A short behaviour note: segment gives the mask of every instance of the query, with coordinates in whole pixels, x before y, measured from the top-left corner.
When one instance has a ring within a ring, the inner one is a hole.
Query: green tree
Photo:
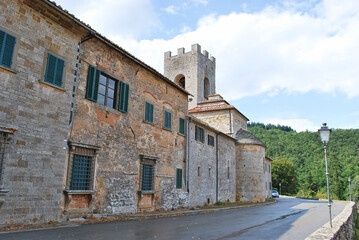
[[[281,189],[282,193],[287,194],[293,194],[297,192],[297,179],[296,170],[294,164],[283,158],[282,158],[278,160],[274,160],[272,163],[272,179],[273,185],[274,187],[278,187],[280,182],[281,184]]]

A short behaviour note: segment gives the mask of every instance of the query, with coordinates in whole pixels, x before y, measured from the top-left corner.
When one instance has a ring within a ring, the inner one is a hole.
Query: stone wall
[[[191,113],[192,115],[206,123],[212,127],[224,133],[229,134],[230,132],[231,127],[230,122],[230,114],[229,110],[219,110],[215,111],[201,112],[195,113]]]
[[[165,81],[124,55],[93,37],[83,44],[82,67],[80,71],[80,76],[74,122],[71,132],[70,141],[90,146],[98,146],[96,157],[95,194],[92,194],[92,204],[87,211],[116,214],[126,212],[149,211],[159,208],[166,208],[182,206],[187,205],[186,194],[181,194],[184,188],[176,190],[176,168],[182,169],[185,173],[185,136],[179,134],[179,117],[185,118],[187,113],[187,94]],[[129,99],[128,112],[124,113],[96,102],[91,101],[85,98],[86,92],[86,87],[89,65],[96,67],[103,73],[118,81],[122,81],[129,84]],[[145,194],[140,191],[141,159],[140,155],[147,156],[155,160],[154,191]],[[145,106],[146,100],[154,104],[153,123],[144,122]],[[172,130],[164,129],[164,109],[171,111],[172,115]],[[69,214],[81,210],[74,208],[66,208],[66,203],[64,207]]]
[[[71,94],[75,75],[77,51],[81,30],[77,29],[76,25],[65,28],[50,17],[52,10],[36,1],[10,1],[0,0],[0,29],[16,37],[16,45],[11,69],[0,66],[0,129],[15,128],[15,133],[11,134],[6,149],[3,172],[2,187],[10,191],[4,194],[4,202],[0,209],[0,225],[33,223],[37,222],[58,221],[61,216],[61,203],[66,153],[66,143],[70,113]],[[65,67],[62,87],[56,87],[43,82],[49,52],[65,60]],[[62,17],[57,16],[58,22],[67,23]]]
[[[218,137],[218,201],[225,202],[235,202],[235,195],[236,189],[235,185],[236,181],[236,177],[235,146],[235,140],[223,134],[219,134]]]
[[[271,198],[272,196],[272,183],[271,170],[272,172],[271,166],[271,162],[273,162],[266,157],[265,159],[264,166],[264,174],[265,182],[266,198]]]
[[[208,134],[209,134],[215,137],[216,135],[214,131],[199,122],[195,121],[190,121],[188,135],[190,148],[189,149],[189,202],[190,206],[202,206],[206,204],[211,204],[215,203],[216,199],[216,147],[217,142],[215,140],[215,146],[208,146]],[[196,125],[205,129],[205,136],[204,143],[195,140],[195,127]]]
[[[248,144],[238,144],[236,147],[236,172],[237,176],[236,181],[236,195],[237,201],[250,202],[264,202],[266,197],[264,173],[263,165],[265,156],[265,149],[262,145]]]
[[[348,239],[353,239],[355,232],[355,222],[357,219],[357,208],[354,202],[348,202],[347,206],[344,209],[340,214],[333,219],[332,224],[332,229],[329,222],[306,238],[306,240],[325,239],[341,240]]]
[[[236,134],[240,128],[241,129],[247,130],[247,121],[249,121],[235,110],[230,110],[231,118],[230,116],[231,122],[231,132],[232,134]]]

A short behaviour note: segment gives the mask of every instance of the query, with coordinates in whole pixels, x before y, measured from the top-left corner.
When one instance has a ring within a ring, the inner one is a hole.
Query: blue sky
[[[94,0],[56,0],[57,3],[134,55],[159,71],[163,73],[163,53],[170,50],[174,56],[179,48],[184,46],[187,52],[195,42],[216,58],[216,91],[235,106],[252,121],[277,124],[288,125],[299,131],[309,130],[314,132],[326,121],[331,128],[359,128],[359,0],[303,0],[299,1],[263,0],[168,0],[104,0],[100,3]]]

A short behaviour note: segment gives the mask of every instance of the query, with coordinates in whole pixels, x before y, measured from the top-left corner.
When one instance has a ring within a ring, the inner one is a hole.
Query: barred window
[[[2,182],[2,173],[4,164],[5,152],[6,143],[8,134],[9,133],[3,132],[0,131],[0,185]]]
[[[156,159],[154,158],[147,158],[143,156],[141,157],[140,176],[140,184],[141,182],[140,190],[143,191],[151,191],[155,190],[155,163]]]
[[[69,190],[93,190],[94,177],[95,163],[95,150],[87,148],[75,146],[71,154],[72,164],[70,164],[71,168],[69,172],[70,179],[69,184]]]

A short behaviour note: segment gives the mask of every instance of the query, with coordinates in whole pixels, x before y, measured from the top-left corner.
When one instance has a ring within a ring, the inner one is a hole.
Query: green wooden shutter
[[[54,84],[58,86],[62,86],[62,82],[64,69],[65,62],[61,59],[57,58],[56,71],[55,71],[56,73],[54,77],[55,77],[54,82]]]
[[[93,101],[97,101],[98,89],[100,72],[98,69],[90,65],[89,67],[88,74],[86,92],[86,98]]]
[[[153,122],[153,116],[154,110],[154,106],[152,103],[150,106],[150,118],[152,124]]]
[[[182,187],[182,169],[177,169],[176,174],[176,187],[177,189],[181,189]]]
[[[5,36],[6,34],[5,32],[0,30],[0,57],[1,57],[0,59],[2,59],[2,57],[4,49]]]
[[[167,129],[171,129],[171,125],[172,119],[171,120],[172,114],[172,113],[168,111],[165,110],[165,126],[163,126]]]
[[[45,82],[47,82],[53,84],[54,84],[56,65],[56,57],[50,54],[48,54],[47,63],[47,65],[45,77]]]
[[[153,113],[154,105],[148,102],[146,102],[145,111],[145,121],[152,123],[153,123]]]
[[[179,133],[185,135],[185,120],[183,118],[179,118]]]
[[[6,33],[2,31],[0,31],[0,54],[1,64],[9,68],[11,68],[13,55],[16,42],[16,38],[13,36]]]
[[[64,69],[65,63],[63,59],[58,58],[51,54],[48,54],[47,64],[45,76],[45,82],[47,82],[55,85],[60,87],[62,86],[62,82]]]
[[[121,81],[120,83],[119,98],[119,103],[118,110],[123,112],[127,113],[128,109],[128,105],[129,91],[129,85]]]

